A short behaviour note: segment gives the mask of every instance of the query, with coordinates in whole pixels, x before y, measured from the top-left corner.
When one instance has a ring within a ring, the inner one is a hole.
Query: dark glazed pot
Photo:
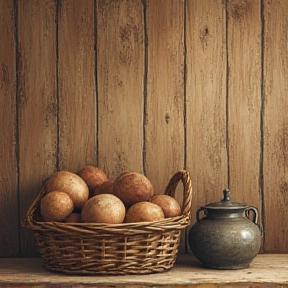
[[[239,203],[230,200],[230,192],[228,189],[223,191],[224,197],[222,201],[209,204],[205,206],[198,208],[196,215],[197,222],[191,228],[188,235],[188,239],[190,248],[199,261],[207,268],[222,269],[241,269],[249,267],[251,262],[259,252],[261,246],[262,236],[261,230],[258,224],[258,210],[254,207]],[[200,220],[200,212],[204,211],[204,216]],[[252,211],[253,220],[247,218]]]

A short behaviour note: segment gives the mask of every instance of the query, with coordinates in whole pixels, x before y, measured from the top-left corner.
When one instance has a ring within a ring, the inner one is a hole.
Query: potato
[[[142,174],[135,172],[127,172],[121,174],[115,179],[113,187],[113,194],[122,200],[122,201],[127,208],[138,202],[147,201],[153,196],[154,192],[153,186],[147,177]]]
[[[181,209],[179,203],[172,197],[168,195],[154,195],[150,200],[150,202],[156,204],[161,207],[164,213],[165,217],[166,218],[178,216],[182,215],[181,214]]]
[[[97,186],[101,185],[103,182],[108,180],[107,177],[107,176],[103,170],[97,167],[91,166],[86,166],[76,173],[85,181],[88,186],[90,191],[94,190]]]
[[[127,210],[124,222],[128,223],[137,222],[155,221],[164,219],[165,217],[164,213],[161,207],[153,203],[145,201],[143,201],[137,203],[133,205]]]
[[[117,197],[111,194],[100,194],[90,198],[86,203],[83,208],[81,214],[81,221],[87,223],[87,222],[102,223],[111,223],[113,224],[118,223],[122,223],[124,220],[126,210],[124,205],[122,201]]]
[[[74,208],[77,210],[81,210],[89,197],[89,190],[87,185],[83,179],[78,175],[71,172],[65,171],[60,171],[53,174],[48,180],[46,184],[46,189],[47,193],[54,191],[60,191],[65,192],[69,195],[72,200],[74,204]]]
[[[113,194],[113,182],[109,180],[105,181],[100,185],[96,187],[95,188],[91,193],[90,192],[91,197],[101,194]]]
[[[74,208],[73,202],[69,195],[67,193],[60,191],[52,191],[44,196],[41,200],[40,205],[40,212],[42,216],[44,221],[64,221],[72,212]]]
[[[66,223],[80,223],[81,221],[81,213],[71,213],[65,220]]]

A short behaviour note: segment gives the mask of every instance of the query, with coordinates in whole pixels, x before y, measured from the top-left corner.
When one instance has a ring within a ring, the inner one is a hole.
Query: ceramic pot
[[[241,269],[249,267],[251,262],[259,252],[262,240],[262,233],[258,221],[258,212],[257,208],[236,202],[230,201],[230,191],[227,189],[223,191],[224,197],[222,201],[209,204],[205,206],[198,208],[196,215],[197,222],[192,227],[188,234],[188,239],[190,248],[199,261],[201,261],[205,267],[217,269]],[[204,214],[201,219],[200,215]]]

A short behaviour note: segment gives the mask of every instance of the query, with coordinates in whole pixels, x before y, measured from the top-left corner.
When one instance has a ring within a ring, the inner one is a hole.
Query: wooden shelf
[[[238,270],[216,270],[203,268],[201,264],[191,255],[178,255],[177,263],[172,269],[167,272],[147,275],[108,276],[69,276],[48,271],[44,266],[41,258],[4,258],[0,259],[0,288],[6,288],[10,287],[17,288],[39,287],[44,288],[66,288],[71,287],[75,288],[94,287],[132,287],[136,288],[151,287],[165,287],[169,288],[184,287],[226,287],[282,287],[288,287],[288,254],[259,254],[253,261],[249,268]]]

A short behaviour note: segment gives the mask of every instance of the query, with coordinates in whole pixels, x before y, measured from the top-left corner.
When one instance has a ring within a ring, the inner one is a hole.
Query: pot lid
[[[224,196],[222,200],[218,202],[210,203],[203,207],[203,208],[214,209],[244,209],[248,207],[246,204],[235,202],[231,200],[230,195],[230,190],[228,189],[223,190],[223,192]]]

